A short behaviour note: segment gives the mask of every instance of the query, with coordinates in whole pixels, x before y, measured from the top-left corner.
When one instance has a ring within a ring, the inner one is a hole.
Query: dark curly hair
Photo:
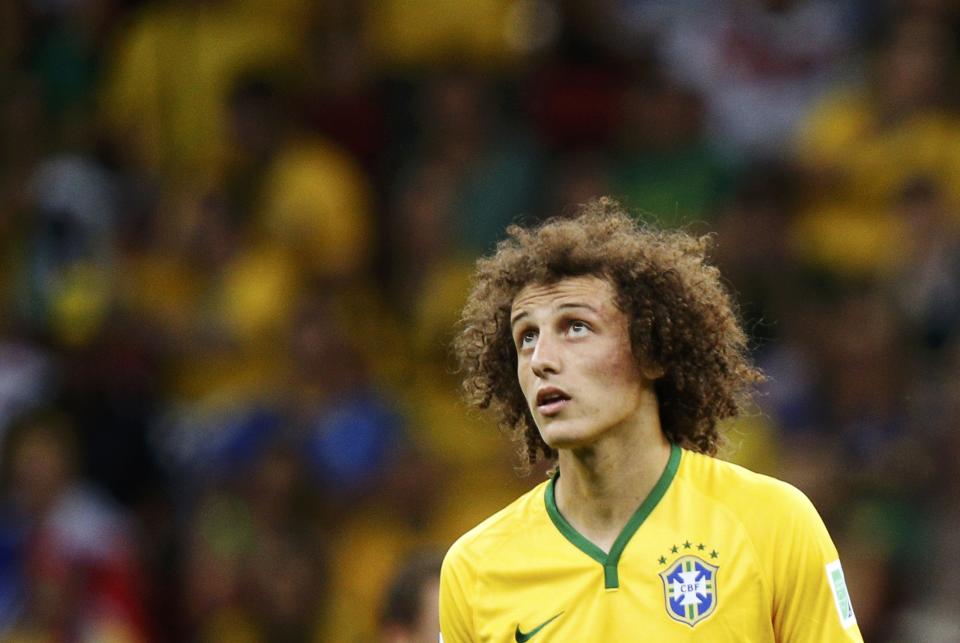
[[[683,232],[656,230],[637,222],[613,199],[603,198],[581,206],[572,217],[552,219],[536,227],[509,226],[507,239],[499,243],[495,254],[478,260],[473,288],[464,309],[454,350],[464,377],[463,386],[467,402],[476,407],[494,409],[500,423],[521,445],[521,455],[530,466],[542,458],[555,459],[556,453],[543,440],[534,422],[516,376],[517,356],[510,328],[510,310],[516,294],[528,284],[550,284],[568,277],[595,276],[607,279],[616,288],[617,304],[627,315],[633,355],[642,364],[659,366],[664,374],[654,382],[664,434],[674,444],[714,456],[720,444],[718,421],[738,415],[762,375],[747,359],[747,342],[717,268],[707,264],[705,257],[711,237],[694,237]]]

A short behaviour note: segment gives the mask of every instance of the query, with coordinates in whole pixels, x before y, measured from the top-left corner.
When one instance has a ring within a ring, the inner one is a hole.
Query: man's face
[[[522,289],[514,299],[511,311],[512,333],[518,356],[518,379],[532,415],[545,442],[554,449],[573,449],[589,446],[605,435],[634,425],[638,422],[643,393],[652,383],[643,375],[632,352],[626,315],[616,305],[614,288],[607,280],[594,277],[574,277],[548,285],[531,284]]]

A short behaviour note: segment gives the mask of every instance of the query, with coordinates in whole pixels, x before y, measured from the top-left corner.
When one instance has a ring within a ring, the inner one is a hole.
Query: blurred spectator
[[[391,243],[388,281],[395,304],[405,316],[410,316],[415,299],[411,295],[421,292],[429,279],[447,263],[467,254],[459,249],[455,231],[456,175],[454,169],[438,159],[420,163],[401,177],[392,205],[389,233]]]
[[[346,281],[366,273],[375,242],[371,213],[373,204],[368,181],[352,159],[335,147],[323,141],[292,139],[279,151],[271,167],[266,170],[263,194],[255,230],[263,235],[263,241],[284,252],[307,277]]]
[[[779,337],[782,346],[787,340],[785,333],[777,327],[781,324],[793,324],[786,312],[776,308],[786,305],[796,296],[801,277],[794,245],[789,234],[800,207],[802,195],[797,174],[791,162],[754,162],[742,168],[716,214],[714,225],[717,235],[716,258],[724,274],[738,292],[741,312],[761,355],[774,346],[767,345],[770,338]]]
[[[670,2],[643,0],[623,3],[631,7],[636,31],[652,38],[672,77],[705,95],[709,136],[715,145],[730,155],[777,156],[783,153],[783,146],[792,139],[794,128],[812,104],[845,71],[843,67],[851,62],[850,53],[856,43],[856,3],[848,0],[721,0]]]
[[[336,504],[351,504],[372,493],[388,479],[407,445],[406,425],[388,393],[373,378],[368,362],[348,332],[349,327],[341,326],[328,302],[318,299],[304,305],[297,318],[290,347],[294,373],[287,385],[289,397],[283,405],[301,435],[300,454],[314,479]]]
[[[540,179],[540,155],[534,140],[524,131],[514,131],[515,124],[501,108],[502,93],[482,77],[466,72],[455,71],[428,76],[419,89],[416,118],[418,144],[396,177],[390,241],[393,247],[390,286],[405,297],[400,306],[408,313],[412,298],[436,270],[471,257],[496,243],[507,225],[517,217],[531,213],[537,202],[535,195]]]
[[[623,196],[630,204],[656,218],[661,226],[674,227],[710,218],[726,187],[732,169],[710,145],[704,131],[703,99],[698,94],[677,84],[655,67],[628,86],[622,98],[622,113],[616,141],[616,160],[613,172],[616,193]]]
[[[188,609],[188,630],[195,640],[295,643],[316,640],[316,614],[321,611],[328,588],[324,539],[313,532],[310,523],[312,514],[299,464],[293,452],[281,447],[266,452],[255,467],[254,478],[235,492],[224,490],[209,494],[197,506],[190,520],[190,537],[185,544],[186,556],[185,585]]]
[[[380,614],[380,640],[384,643],[434,643],[439,631],[439,613],[438,604],[440,567],[442,562],[442,552],[425,551],[412,554],[400,565],[386,592]]]
[[[423,129],[423,158],[439,160],[452,171],[456,195],[453,224],[456,248],[471,254],[492,246],[499,238],[506,225],[519,215],[530,211],[539,178],[539,152],[534,141],[522,130],[518,130],[500,105],[502,98],[495,86],[474,75],[454,73],[435,76],[423,89],[419,124]]]
[[[63,142],[73,145],[91,144],[96,132],[85,127],[96,107],[96,92],[101,74],[104,56],[102,45],[118,17],[118,3],[114,0],[75,0],[68,2],[29,1],[24,3],[40,27],[32,54],[32,66],[41,84],[46,114]]]
[[[960,322],[960,215],[947,203],[942,187],[935,182],[919,177],[904,188],[897,204],[898,215],[904,220],[909,230],[907,255],[902,269],[893,283],[901,313],[910,325],[914,340],[921,346],[934,352],[957,340],[956,332]]]
[[[367,19],[378,14],[370,3],[339,0],[318,4],[305,39],[304,66],[298,75],[296,108],[307,128],[331,140],[360,162],[367,171],[374,172],[382,169],[391,139],[396,133],[389,122],[397,116],[397,100],[388,90],[390,83],[377,71],[372,39],[365,33]]]
[[[442,66],[452,61],[475,69],[496,69],[505,67],[514,60],[519,52],[510,47],[518,42],[509,38],[510,33],[524,32],[525,25],[511,25],[515,21],[523,17],[511,9],[512,3],[505,0],[478,0],[467,5],[451,0],[429,0],[412,4],[397,0],[385,0],[367,11],[367,30],[374,44],[374,50],[380,64],[394,68],[404,69]]]
[[[50,334],[56,342],[69,346],[83,345],[98,333],[114,302],[115,229],[117,224],[118,184],[111,173],[90,158],[66,155],[48,159],[40,164],[30,182],[31,225],[26,236],[27,246],[19,297],[24,316],[34,327]]]
[[[524,85],[523,95],[534,127],[547,150],[560,151],[602,149],[614,142],[621,122],[621,103],[626,83],[624,72],[628,65],[606,50],[590,51],[593,55],[584,59],[577,55],[566,54],[562,49],[537,65]],[[581,44],[576,41],[566,44],[571,48]]]
[[[52,363],[52,355],[34,343],[14,335],[8,335],[5,328],[0,322],[0,445],[5,444],[5,435],[10,426],[24,414],[43,406],[50,397],[55,370]],[[4,451],[0,447],[0,460],[4,459]]]
[[[951,207],[960,203],[956,174],[960,165],[960,117],[948,78],[953,74],[952,39],[944,24],[920,15],[911,15],[889,25],[889,34],[874,57],[869,76],[863,85],[837,88],[820,103],[798,130],[799,157],[811,180],[810,202],[794,233],[807,261],[843,274],[891,272],[903,258],[900,241],[905,235],[904,222],[892,212],[898,196],[916,176],[922,176],[938,185]]]
[[[77,439],[66,420],[52,413],[31,416],[10,433],[6,460],[4,533],[20,534],[18,558],[6,562],[20,564],[17,610],[8,614],[12,640],[65,640],[94,641],[106,639],[133,642],[150,640],[134,529],[117,507],[77,476]]]
[[[608,159],[599,151],[589,152],[579,151],[556,156],[550,161],[546,170],[545,193],[542,197],[543,203],[538,210],[542,217],[543,213],[562,214],[574,205],[586,202],[612,192],[613,179]]]
[[[301,43],[302,16],[293,2],[271,4],[236,0],[204,0],[197,2],[179,0],[169,3],[143,5],[121,33],[110,61],[102,104],[103,125],[122,148],[126,162],[156,172],[164,172],[168,178],[202,184],[222,161],[225,134],[225,104],[233,79],[250,68],[275,68],[295,55]]]

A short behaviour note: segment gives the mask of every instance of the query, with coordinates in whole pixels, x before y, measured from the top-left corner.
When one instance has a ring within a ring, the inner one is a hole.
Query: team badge
[[[693,555],[684,555],[675,561],[659,575],[663,583],[666,610],[670,617],[692,627],[712,614],[717,604],[717,576],[718,566],[712,565]]]

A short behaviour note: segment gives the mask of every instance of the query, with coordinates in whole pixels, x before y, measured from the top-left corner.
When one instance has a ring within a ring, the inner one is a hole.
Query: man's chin
[[[585,448],[591,446],[594,441],[590,435],[584,435],[583,431],[578,431],[554,425],[546,427],[546,430],[540,429],[541,436],[548,446],[555,450],[575,450]]]

